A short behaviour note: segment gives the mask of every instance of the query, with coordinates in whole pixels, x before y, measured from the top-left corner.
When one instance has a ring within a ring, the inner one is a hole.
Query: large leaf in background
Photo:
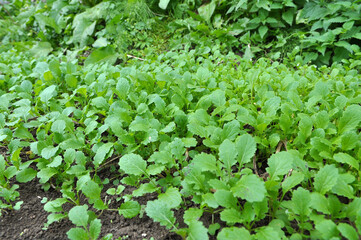
[[[43,57],[47,56],[53,49],[50,43],[48,42],[38,42],[35,46],[34,45],[30,51],[29,51],[33,56],[34,58]]]
[[[114,64],[118,56],[118,55],[115,51],[111,46],[107,46],[107,47],[100,48],[95,50],[90,54],[86,60],[85,59],[84,65],[87,66],[91,64],[97,64],[106,62],[112,65],[113,64]]]
[[[216,5],[215,1],[213,1],[209,3],[201,6],[201,7],[198,8],[199,15],[205,20],[208,22],[210,22],[210,20],[215,10],[216,6]]]
[[[166,9],[170,1],[171,0],[160,0],[159,3],[159,7],[164,10]]]
[[[278,152],[280,153],[273,154],[268,160],[268,168],[266,168],[267,171],[270,175],[271,179],[274,179],[274,177],[287,174],[292,167],[293,163],[293,155],[288,152]]]
[[[140,155],[135,154],[131,153],[132,154],[127,154],[122,157],[119,161],[119,165],[120,169],[124,171],[126,174],[141,175],[145,173],[146,171],[146,165],[147,167],[146,161],[144,161]]]

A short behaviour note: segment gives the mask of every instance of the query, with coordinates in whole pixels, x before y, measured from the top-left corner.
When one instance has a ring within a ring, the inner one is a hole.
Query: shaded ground
[[[20,211],[12,211],[5,213],[0,218],[0,240],[20,239],[55,240],[57,239],[62,240],[67,239],[66,232],[74,226],[69,220],[64,220],[51,224],[47,230],[43,230],[44,224],[47,220],[48,213],[43,210],[43,205],[40,201],[46,196],[49,200],[57,198],[61,196],[59,192],[51,189],[47,192],[44,192],[35,180],[25,184],[19,184],[20,200],[24,201]],[[181,239],[180,237],[171,233],[157,223],[154,222],[145,215],[141,218],[137,217],[132,219],[125,219],[116,212],[112,212],[106,211],[100,217],[102,224],[102,230],[101,237],[109,233],[113,233],[113,239],[136,239],[150,239],[152,236],[155,239]]]

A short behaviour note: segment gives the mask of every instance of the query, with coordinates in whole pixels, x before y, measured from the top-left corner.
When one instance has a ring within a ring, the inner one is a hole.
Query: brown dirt
[[[20,188],[18,190],[20,194],[20,200],[24,202],[19,211],[9,211],[0,218],[0,240],[20,239],[54,240],[59,239],[60,240],[68,239],[66,233],[71,228],[75,226],[67,219],[56,222],[50,225],[47,230],[43,230],[44,225],[47,221],[48,213],[44,210],[41,201],[45,196],[49,200],[61,197],[60,193],[52,189],[46,192],[42,190],[40,185],[35,180],[24,184],[19,184]],[[177,235],[171,233],[166,229],[153,221],[144,214],[143,218],[136,217],[132,219],[126,219],[115,212],[106,211],[100,217],[102,224],[101,238],[110,233],[113,233],[113,239],[149,239],[152,237],[155,239],[182,239]]]

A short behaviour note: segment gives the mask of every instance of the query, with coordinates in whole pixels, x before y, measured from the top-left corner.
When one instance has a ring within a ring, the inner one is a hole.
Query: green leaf
[[[242,165],[249,162],[254,155],[257,149],[256,143],[254,139],[251,135],[247,134],[245,134],[241,136],[236,140],[236,147],[238,154],[238,162]]]
[[[350,240],[358,240],[359,238],[359,236],[354,228],[348,224],[344,223],[339,223],[337,227],[337,228],[341,233],[344,237]]]
[[[260,178],[253,174],[252,175],[248,175],[242,176],[240,180],[236,183],[234,187],[231,188],[232,193],[233,191],[234,196],[239,197],[246,200],[250,202],[261,202],[264,198],[266,193],[266,189],[264,185],[264,183]]]
[[[48,182],[51,177],[57,173],[57,170],[53,168],[49,167],[48,167],[41,169],[38,173],[37,171],[37,176],[40,180],[39,181],[40,183],[44,183]]]
[[[208,232],[207,228],[204,227],[202,222],[196,221],[192,221],[189,225],[187,240],[197,240],[202,239],[206,240],[210,238],[208,236]]]
[[[304,179],[305,176],[304,175],[302,172],[299,172],[293,171],[291,176],[287,177],[282,183],[282,187],[283,193],[284,194],[294,187],[301,183]]]
[[[159,3],[159,7],[164,10],[166,9],[170,0],[160,0]]]
[[[301,187],[300,186],[297,190],[293,191],[292,198],[292,208],[293,212],[301,216],[307,216],[311,213],[310,206],[311,197],[309,191],[304,189]]]
[[[313,192],[312,194],[311,192],[311,196],[310,207],[311,207],[316,210],[316,211],[321,212],[325,214],[330,214],[330,212],[328,208],[328,201],[325,196],[317,192]]]
[[[183,216],[184,222],[188,225],[192,222],[200,219],[203,213],[203,210],[201,209],[194,208],[190,208],[185,211]]]
[[[69,238],[71,240],[89,240],[89,238],[87,232],[82,228],[73,228],[71,229],[67,232],[68,239]]]
[[[96,154],[94,157],[94,164],[96,168],[103,162],[105,157],[109,152],[113,146],[114,144],[110,142],[103,144],[102,146],[97,149]]]
[[[268,27],[264,25],[262,25],[262,26],[258,28],[258,31],[262,39],[263,39],[266,34],[268,31]]]
[[[351,105],[344,111],[343,115],[340,120],[338,126],[338,132],[340,135],[347,131],[354,130],[358,125],[361,120],[361,106],[357,105]]]
[[[132,154],[127,154],[120,158],[119,163],[120,169],[124,171],[126,174],[141,175],[145,173],[146,171],[146,165],[147,167],[146,161],[144,161],[140,155],[131,153]]]
[[[34,138],[30,132],[25,127],[21,126],[19,126],[15,131],[13,137],[16,137],[22,139],[29,139],[34,140]]]
[[[314,186],[316,191],[322,194],[324,194],[330,190],[332,189],[332,187],[336,185],[339,173],[338,174],[338,169],[333,165],[326,165],[325,167],[321,168],[314,178]]]
[[[294,9],[290,8],[292,9],[289,9],[286,11],[282,13],[282,19],[287,22],[290,26],[292,26],[294,13]]]
[[[339,236],[336,224],[331,220],[327,220],[329,219],[316,223],[315,226],[316,230],[318,230],[322,235],[323,239],[330,239],[333,237],[337,237]]]
[[[250,234],[249,231],[242,227],[231,227],[229,228],[223,228],[219,233],[217,236],[217,239],[220,240],[241,239],[244,240],[250,240],[252,239]]]
[[[232,166],[236,163],[236,159],[237,153],[236,148],[234,143],[227,139],[223,141],[219,148],[219,155],[220,159],[228,170],[230,171]]]
[[[356,147],[356,145],[358,141],[358,135],[354,132],[345,132],[341,137],[341,146],[342,150],[350,150]]]
[[[106,46],[106,47],[99,48],[94,50],[88,57],[85,61],[83,66],[87,66],[93,64],[106,63],[110,63],[108,64],[112,65],[115,63],[118,56],[118,55],[114,49],[114,48],[110,46]]]
[[[45,103],[48,104],[49,100],[55,96],[57,95],[56,86],[57,85],[52,85],[48,87],[43,90],[39,95],[40,100]]]
[[[228,208],[237,208],[237,199],[233,196],[231,192],[227,190],[219,189],[221,190],[217,190],[214,194],[214,196],[216,200],[219,205]]]
[[[242,223],[244,220],[243,221],[242,216],[240,212],[240,211],[233,208],[227,208],[222,211],[220,215],[221,220],[226,222],[228,224]]]
[[[160,223],[162,226],[166,226],[169,229],[173,227],[176,219],[175,218],[172,211],[170,209],[163,201],[156,200],[154,201],[148,201],[147,205],[145,209],[146,214],[155,221]]]
[[[17,181],[23,183],[31,181],[37,174],[37,171],[29,167],[27,168],[26,168],[17,173],[16,178]]]
[[[177,207],[181,204],[182,200],[181,195],[178,189],[173,187],[169,187],[166,191],[165,193],[159,195],[158,198],[161,202],[162,201],[168,205],[168,207],[172,208],[176,208]]]
[[[101,231],[101,225],[102,227],[101,220],[99,219],[94,219],[90,224],[89,229],[89,233],[91,238],[94,239],[98,239],[99,236]]]
[[[210,96],[211,98],[212,103],[217,107],[224,106],[226,102],[225,92],[219,89],[218,89],[214,91],[213,91]]]
[[[210,22],[210,20],[215,10],[216,6],[215,1],[211,1],[210,3],[202,5],[202,6],[198,8],[199,15],[205,20],[208,22]]]
[[[268,160],[268,168],[266,168],[267,171],[270,175],[273,180],[276,176],[283,175],[287,174],[292,167],[293,165],[293,155],[288,152],[283,151],[285,152],[279,152],[275,154],[272,155]]]
[[[41,154],[42,157],[46,159],[49,159],[55,155],[59,148],[59,146],[55,147],[51,146],[47,146],[49,147],[44,147],[46,148],[42,149]]]
[[[359,162],[354,158],[348,154],[344,153],[338,153],[333,156],[334,160],[340,163],[344,163],[349,165],[356,169],[357,170],[359,170]]]
[[[141,207],[139,203],[135,201],[130,201],[123,203],[119,208],[119,214],[124,216],[126,218],[132,218],[136,216],[140,213]]]
[[[96,199],[94,200],[100,199],[100,195],[102,188],[95,182],[91,180],[89,181],[87,181],[81,188],[81,189],[85,196],[86,196],[91,199]]]
[[[88,223],[89,216],[87,210],[88,210],[88,206],[87,205],[83,205],[81,206],[76,206],[71,209],[68,214],[69,220],[74,224],[77,226],[82,227],[87,227]]]
[[[50,43],[48,42],[37,42],[37,44],[33,46],[31,50],[29,51],[33,56],[34,58],[45,57],[50,53],[53,49]]]
[[[202,171],[209,171],[213,172],[217,171],[216,159],[213,155],[205,153],[200,153],[202,154],[197,154],[194,158],[192,162],[196,168],[200,169]]]
[[[57,120],[54,122],[53,123],[51,127],[51,131],[54,132],[58,133],[63,134],[66,126],[66,124],[64,120]]]
[[[66,74],[65,77],[65,81],[67,85],[71,88],[76,88],[78,85],[78,81],[76,77],[77,76],[75,76],[71,74]]]
[[[281,239],[280,238],[277,231],[273,228],[269,226],[265,227],[263,227],[257,230],[257,234],[254,237],[254,239],[270,240],[279,239]]]

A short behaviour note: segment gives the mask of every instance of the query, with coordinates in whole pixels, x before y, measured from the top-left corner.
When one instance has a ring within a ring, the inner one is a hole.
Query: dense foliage
[[[117,1],[0,1],[0,40],[0,151],[0,215],[9,210],[21,210],[18,185],[37,179],[44,189],[56,188],[63,196],[53,200],[44,199],[44,209],[50,213],[45,227],[67,217],[75,226],[67,234],[70,239],[98,239],[102,225],[98,214],[109,211],[117,211],[126,218],[145,215],[186,239],[207,239],[211,236],[221,239],[330,239],[334,238],[359,239],[361,235],[360,161],[361,157],[361,77],[360,73],[361,1],[336,1],[246,0],[234,1],[214,0],[207,3],[200,1],[139,0]],[[156,194],[156,199],[141,205],[137,199],[148,194]],[[173,212],[184,209],[183,222],[177,222]],[[199,219],[209,213],[214,221],[207,226]],[[108,171],[112,178],[102,178],[101,171]],[[64,210],[65,204],[73,204],[69,211]],[[104,195],[114,196],[112,203]],[[80,203],[84,195],[88,204]],[[124,189],[135,189],[129,194]],[[102,239],[112,239],[111,234]]]

